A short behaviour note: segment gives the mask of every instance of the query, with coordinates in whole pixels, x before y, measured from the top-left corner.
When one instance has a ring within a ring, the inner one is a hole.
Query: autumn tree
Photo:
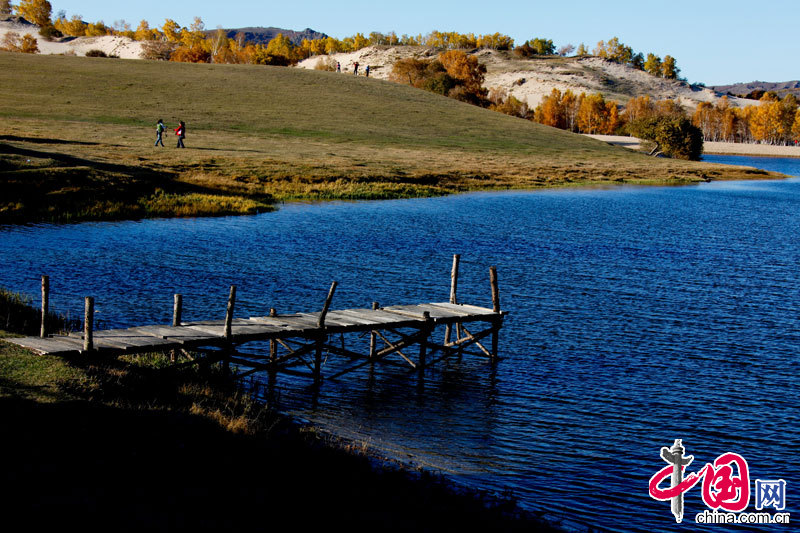
[[[88,25],[87,23],[83,21],[81,15],[75,14],[68,20],[63,17],[59,17],[54,23],[55,28],[63,34],[66,35],[77,37],[85,36]]]
[[[607,42],[599,41],[593,55],[619,63],[624,64],[630,63],[634,53],[631,47],[626,45],[620,41],[617,37],[614,37]]]
[[[85,31],[85,35],[91,37],[103,36],[112,34],[113,30],[104,24],[103,20],[93,23],[89,23]]]
[[[768,93],[762,97],[761,104],[755,110],[750,119],[750,129],[753,137],[756,141],[768,144],[787,144],[791,139],[794,122],[798,107],[797,100],[793,95],[789,94],[782,100],[775,101]]]
[[[795,143],[800,142],[800,110],[799,108],[795,114],[795,120],[794,120],[791,132]]]
[[[45,0],[20,0],[18,5],[15,8],[18,15],[35,24],[43,28],[51,25],[51,19],[52,7],[49,1]]]
[[[486,72],[486,67],[478,61],[477,57],[469,55],[460,50],[452,50],[440,54],[438,58],[449,76],[459,81],[459,86],[455,92],[451,91],[450,96],[460,100],[479,105],[484,105],[487,91],[482,87]]]
[[[692,123],[701,130],[704,140],[713,142],[724,141],[728,142],[734,140],[737,126],[737,116],[733,108],[731,108],[727,97],[723,97],[716,103],[700,102],[692,116]]]
[[[147,20],[141,20],[134,34],[134,39],[138,41],[145,41],[154,40],[159,37],[158,31],[154,29],[151,29]]]
[[[488,97],[489,109],[509,115],[521,118],[529,118],[531,113],[526,103],[519,100],[512,95],[511,96],[505,88],[495,88],[490,89]]]
[[[654,76],[660,77],[663,75],[662,66],[662,62],[660,57],[652,53],[648,53],[646,59],[644,63],[644,70],[650,74]]]
[[[180,37],[180,42],[185,46],[189,48],[195,48],[201,46],[205,38],[204,30],[205,26],[201,18],[199,17],[194,17],[193,22],[188,29],[182,30]]]
[[[429,70],[433,63],[432,61],[427,61],[412,57],[401,59],[394,63],[389,79],[393,81],[410,85],[414,87],[421,88],[426,79],[431,76]],[[436,69],[442,72],[446,72],[439,62],[440,69]]]
[[[12,7],[10,3],[10,0],[0,0],[0,16],[8,16],[12,14]]]
[[[656,150],[674,158],[689,160],[699,160],[702,153],[703,145],[702,132],[685,117],[656,116],[638,120],[627,125],[626,130],[631,134],[639,138],[654,141],[657,145]]]
[[[37,39],[30,34],[26,34],[21,37],[15,32],[7,32],[0,44],[0,50],[12,52],[30,53],[31,54],[39,53],[38,44]]]
[[[178,23],[171,19],[166,19],[161,29],[164,35],[169,42],[177,43],[181,41],[181,37],[182,29]]]
[[[576,51],[576,56],[580,57],[589,55],[589,52],[587,48],[584,43],[580,43]]]
[[[616,130],[619,124],[619,113],[617,103],[612,101],[606,101],[601,93],[596,93],[588,96],[582,95],[577,115],[577,126],[579,131],[590,134],[613,134]]]
[[[677,67],[675,59],[669,55],[665,55],[662,65],[662,76],[667,79],[677,79],[680,71]]]

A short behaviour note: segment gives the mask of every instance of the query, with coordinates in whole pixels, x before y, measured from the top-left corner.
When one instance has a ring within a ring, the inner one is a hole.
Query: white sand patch
[[[115,55],[127,59],[137,59],[141,58],[142,43],[125,37],[114,36],[66,38],[48,41],[39,35],[39,26],[8,21],[0,21],[0,41],[10,32],[15,32],[22,36],[26,34],[30,34],[37,39],[38,47],[41,54],[56,55],[75,55],[84,56],[89,50],[100,50],[109,55]]]
[[[485,49],[472,52],[487,69],[484,85],[487,89],[501,88],[533,108],[555,88],[562,92],[570,90],[577,94],[584,92],[590,94],[600,92],[607,98],[624,103],[630,98],[648,94],[653,100],[676,99],[691,112],[701,102],[717,102],[721,96],[709,89],[690,85],[674,80],[658,78],[633,68],[595,57],[573,58],[522,59],[512,53]],[[425,47],[387,46],[373,46],[355,52],[312,57],[298,64],[299,68],[313,69],[321,59],[332,58],[340,63],[342,71],[352,74],[354,62],[359,62],[359,74],[363,73],[364,66],[370,65],[370,75],[380,79],[387,79],[395,62],[399,59],[410,57],[425,59],[437,57],[440,51]],[[730,104],[735,107],[758,105],[755,101],[729,97]]]

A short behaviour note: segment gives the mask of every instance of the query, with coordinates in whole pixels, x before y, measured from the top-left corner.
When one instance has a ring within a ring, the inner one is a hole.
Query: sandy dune
[[[533,108],[555,88],[561,91],[570,90],[576,93],[601,93],[608,99],[624,102],[634,96],[647,95],[656,100],[665,99],[675,99],[692,111],[700,102],[716,102],[721,96],[712,90],[679,82],[655,77],[633,68],[595,57],[568,58],[554,57],[543,59],[522,59],[509,52],[484,49],[473,52],[487,69],[484,87],[490,89],[495,87],[504,89]],[[399,59],[410,57],[425,59],[436,57],[440,51],[424,47],[392,46],[371,46],[355,52],[312,57],[299,63],[297,67],[312,69],[321,61],[326,61],[329,57],[340,63],[342,71],[352,74],[354,62],[358,62],[360,75],[366,65],[370,65],[370,76],[382,79],[387,79],[395,62]],[[730,97],[730,104],[736,107],[757,104],[753,101]]]
[[[75,55],[84,56],[89,50],[100,50],[109,55],[115,55],[127,59],[139,59],[142,49],[142,43],[130,39],[126,37],[111,36],[68,38],[52,41],[48,41],[39,35],[39,27],[33,24],[8,21],[0,21],[0,40],[2,40],[8,32],[15,32],[21,36],[29,33],[36,38],[40,53],[55,55]]]

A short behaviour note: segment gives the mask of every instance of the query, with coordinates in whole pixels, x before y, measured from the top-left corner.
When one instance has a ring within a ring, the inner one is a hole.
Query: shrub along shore
[[[520,189],[617,183],[672,184],[709,180],[778,177],[759,170],[648,157],[592,139],[515,118],[392,82],[318,71],[246,65],[213,65],[0,53],[0,184],[0,222],[58,221],[250,214],[271,209],[277,202],[299,200],[383,199],[441,195],[474,190]],[[180,119],[187,124],[186,149],[175,149],[175,135],[165,135],[165,147],[154,147],[157,118],[163,118],[170,133]]]
[[[556,531],[555,527],[518,508],[511,495],[496,495],[462,489],[437,473],[411,469],[374,455],[364,443],[345,441],[311,427],[299,427],[255,399],[258,387],[230,381],[218,366],[199,363],[173,364],[163,354],[143,354],[103,360],[86,356],[72,359],[35,355],[1,339],[11,334],[0,330],[0,409],[4,413],[3,440],[6,460],[0,475],[0,485],[5,489],[4,518],[8,523],[24,523],[30,528],[72,524],[91,530],[102,525],[115,530],[272,530],[278,524],[293,524],[302,529],[329,527],[392,530],[451,530]],[[0,297],[1,308],[17,310],[22,298],[2,290]],[[8,320],[9,324],[22,325],[26,320]]]

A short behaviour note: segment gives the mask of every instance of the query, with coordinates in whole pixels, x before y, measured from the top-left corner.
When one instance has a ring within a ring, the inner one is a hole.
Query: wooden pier
[[[85,355],[111,356],[158,351],[171,353],[174,359],[202,355],[212,362],[222,362],[227,369],[234,364],[240,377],[261,371],[286,373],[307,376],[317,382],[324,378],[333,379],[366,365],[378,363],[397,363],[419,372],[438,361],[455,354],[476,354],[494,361],[498,359],[498,335],[506,313],[500,309],[496,269],[490,268],[492,308],[457,303],[456,295],[459,259],[457,254],[453,260],[450,301],[381,307],[376,301],[370,308],[330,310],[337,285],[334,281],[320,312],[279,314],[272,308],[268,316],[234,318],[236,287],[231,287],[224,320],[182,321],[182,295],[175,295],[172,325],[155,325],[97,331],[93,330],[94,299],[90,297],[85,298],[84,331],[48,337],[43,328],[40,337],[10,338],[5,340],[41,354],[72,356]],[[324,360],[336,355],[344,360],[344,367],[329,375],[323,375]],[[47,315],[49,278],[42,276],[42,316]],[[364,349],[360,352],[349,348],[345,339],[355,335]],[[265,349],[245,351],[245,345],[261,341]],[[438,326],[444,326],[443,340],[437,343],[434,334]],[[369,334],[368,350],[362,339]],[[488,348],[483,344],[488,336],[491,341]]]

